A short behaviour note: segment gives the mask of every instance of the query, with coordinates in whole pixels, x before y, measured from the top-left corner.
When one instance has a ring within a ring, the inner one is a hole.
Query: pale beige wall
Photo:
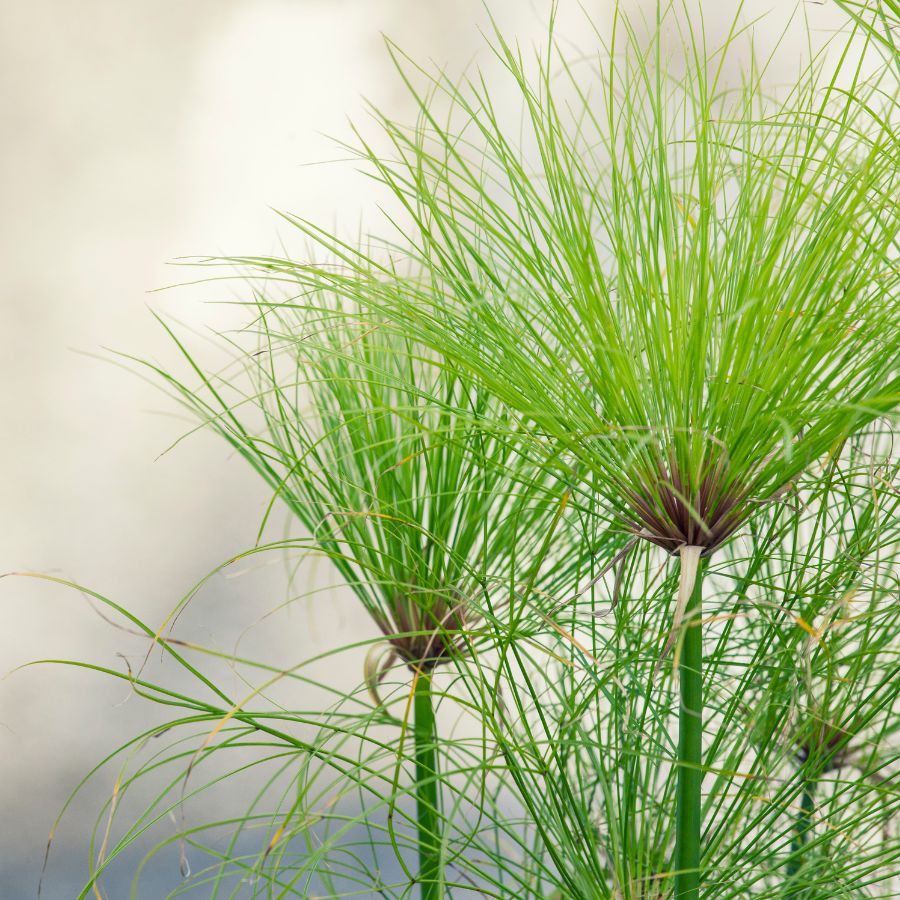
[[[360,217],[371,218],[373,187],[344,166],[304,166],[337,155],[320,131],[346,137],[346,116],[362,118],[361,93],[399,116],[408,107],[382,47],[383,31],[419,58],[461,69],[481,46],[477,26],[486,22],[479,0],[193,0],[189,3],[140,0],[9,0],[0,6],[0,519],[0,571],[32,569],[78,580],[158,623],[195,579],[251,542],[267,496],[252,474],[211,437],[197,436],[161,459],[155,458],[185,427],[154,389],[108,363],[84,355],[108,347],[171,361],[171,350],[147,310],[148,304],[192,325],[221,322],[224,313],[199,302],[228,295],[214,288],[147,295],[181,276],[164,264],[179,255],[276,250],[279,226],[269,205],[354,229]],[[145,720],[146,708],[122,687],[84,672],[31,668],[0,681],[0,898],[31,896],[47,831],[75,777]],[[121,668],[118,650],[139,661],[143,644],[107,626],[78,594],[57,586],[10,577],[0,583],[0,668],[5,671],[39,657],[70,657]],[[214,580],[182,625],[182,633],[228,648],[242,628],[281,598],[282,569],[271,565],[242,577]],[[266,650],[283,663],[368,631],[340,592],[324,607],[306,606],[295,615],[296,633],[269,635]],[[69,898],[82,863],[90,803],[63,829],[49,897]],[[538,34],[546,3],[497,0],[491,5],[509,33]],[[713,28],[730,15],[735,3],[703,2]],[[564,22],[576,20],[578,4],[562,2]],[[811,4],[811,15],[832,24],[835,17]]]

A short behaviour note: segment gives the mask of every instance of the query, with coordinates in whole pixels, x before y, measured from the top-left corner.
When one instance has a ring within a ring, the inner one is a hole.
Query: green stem
[[[438,792],[435,719],[432,699],[430,675],[420,671],[415,677],[414,710],[414,724],[416,779],[416,794],[419,858],[419,871],[418,880],[421,886],[421,900],[439,900],[442,894],[440,872],[441,843],[438,804]]]
[[[679,664],[680,698],[676,810],[675,897],[681,900],[699,900],[701,877],[701,789],[703,776],[701,753],[702,731],[702,638],[701,617],[702,577],[705,562],[702,558],[697,561],[696,575],[684,613],[684,635]],[[690,575],[684,571],[687,564],[682,554],[682,579]]]
[[[804,780],[801,807],[796,816],[795,825],[790,854],[787,865],[787,874],[789,880],[799,872],[802,860],[802,853],[812,826],[813,817],[815,810],[815,781]],[[791,891],[785,895],[791,897],[801,896],[797,891]]]

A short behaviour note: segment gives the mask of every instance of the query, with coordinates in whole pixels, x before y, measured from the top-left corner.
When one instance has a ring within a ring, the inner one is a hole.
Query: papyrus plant
[[[880,423],[851,440],[839,455],[800,479],[784,503],[770,504],[712,558],[706,580],[703,687],[705,699],[704,896],[733,900],[749,897],[894,897],[897,891],[899,795],[892,785],[900,766],[900,683],[896,677],[900,638],[900,609],[896,602],[900,571],[900,487],[891,429]],[[657,900],[672,896],[671,856],[676,836],[676,786],[671,767],[675,739],[670,712],[677,688],[658,673],[653,647],[670,629],[665,601],[678,574],[647,546],[636,547],[620,569],[568,606],[558,621],[571,640],[550,632],[547,638],[558,665],[529,650],[515,690],[526,702],[512,729],[496,717],[495,739],[504,746],[528,815],[522,830],[541,835],[532,852],[516,858],[535,885],[533,896]],[[577,785],[574,802],[566,787]]]
[[[128,776],[120,775],[91,851],[90,895],[107,866],[153,823],[178,810],[198,763],[246,744],[300,769],[272,816],[257,812],[270,781],[241,818],[209,879],[214,896],[226,890],[225,868],[252,874],[254,889],[307,897],[313,884],[344,892],[328,861],[340,856],[357,891],[479,891],[489,896],[620,897],[699,896],[701,873],[714,896],[835,896],[875,890],[898,853],[878,832],[898,807],[887,779],[896,771],[896,584],[881,568],[896,563],[896,537],[879,516],[896,508],[896,471],[873,464],[861,495],[839,492],[863,471],[855,436],[898,403],[896,79],[862,41],[835,41],[788,90],[767,92],[765,62],[732,77],[741,28],[712,45],[692,10],[660,8],[648,41],[622,16],[592,32],[592,50],[570,63],[551,40],[534,56],[497,35],[495,52],[520,100],[521,121],[495,102],[494,82],[477,76],[458,84],[396,58],[420,114],[412,129],[380,117],[390,153],[362,140],[356,149],[401,211],[398,233],[362,249],[288,216],[328,257],[322,265],[268,257],[239,260],[267,280],[287,283],[287,296],[265,289],[255,301],[256,333],[228,371],[208,373],[182,343],[191,376],[156,373],[257,470],[306,531],[283,545],[327,554],[384,635],[385,654],[369,656],[365,674],[373,704],[354,719],[342,706],[321,730],[341,747],[299,739],[290,729],[313,719],[293,709],[251,706],[273,682],[303,677],[233,658],[271,679],[237,700],[189,661],[168,629],[151,628],[96,594],[199,681],[197,698],[153,684],[140,672],[112,672],[155,701],[185,710],[170,727],[199,729]],[[322,840],[315,824],[362,825],[406,866],[393,823],[400,750],[379,736],[385,687],[395,661],[408,689],[402,724],[412,720],[417,868],[391,887],[340,840]],[[455,670],[496,749],[479,755],[453,735],[436,737],[434,675]],[[110,835],[124,789],[171,762],[181,766],[152,808],[119,838]],[[337,782],[389,805],[383,832],[367,814],[344,821],[327,796]],[[455,846],[457,869],[445,871],[449,833],[471,824],[450,819],[444,800],[473,789],[479,819]],[[263,818],[270,832],[250,863],[238,852],[238,839]],[[585,525],[580,545],[556,527],[570,496]],[[537,601],[543,644],[519,627]],[[891,46],[883,15],[858,19]],[[125,747],[129,753],[167,732],[155,727]],[[440,763],[458,750],[460,785]],[[489,790],[484,773],[503,760],[500,778]],[[680,691],[678,746],[669,725]],[[200,828],[181,828],[180,840],[199,842]],[[610,515],[619,534],[597,539]],[[535,590],[539,568],[554,591]]]
[[[551,40],[534,55],[496,35],[494,49],[521,101],[521,124],[495,105],[495,86],[475,76],[458,84],[442,74],[427,74],[398,56],[399,67],[420,114],[414,128],[379,118],[392,152],[380,153],[360,137],[360,155],[411,223],[381,251],[346,243],[298,219],[290,220],[337,262],[312,265],[276,258],[244,259],[255,270],[312,290],[326,288],[443,353],[450,365],[470,373],[571,460],[584,490],[596,495],[627,532],[680,557],[681,574],[671,629],[681,676],[677,841],[673,861],[677,896],[698,897],[701,872],[702,696],[701,588],[707,560],[766,505],[777,501],[809,466],[898,402],[898,145],[894,134],[896,77],[862,41],[839,39],[812,60],[789,90],[767,91],[765,63],[747,65],[735,79],[742,34],[738,18],[722,44],[709,44],[700,18],[678,6],[661,6],[647,42],[624,16],[592,34],[593,48],[571,63]],[[402,252],[413,271],[387,262]]]
[[[487,632],[484,617],[508,618],[509,582],[519,557],[533,584],[540,563],[543,575],[564,579],[579,563],[568,554],[547,564],[547,539],[558,523],[560,504],[556,481],[534,464],[514,439],[514,426],[489,393],[448,366],[436,366],[416,346],[385,327],[322,308],[318,313],[300,312],[291,301],[280,307],[271,299],[249,304],[257,320],[244,335],[244,347],[233,341],[236,364],[216,373],[203,371],[187,345],[170,332],[187,359],[190,380],[156,368],[154,372],[201,421],[223,436],[274,490],[260,535],[275,504],[284,504],[307,531],[306,542],[329,557],[384,636],[384,649],[374,645],[365,660],[365,674],[374,701],[380,705],[378,685],[395,663],[406,665],[411,681],[409,715],[415,751],[419,870],[409,874],[428,899],[443,893],[440,782],[432,678],[436,669],[469,652]]]

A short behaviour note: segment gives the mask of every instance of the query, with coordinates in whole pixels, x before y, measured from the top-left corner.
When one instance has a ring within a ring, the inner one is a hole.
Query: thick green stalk
[[[419,853],[419,871],[418,880],[421,886],[421,900],[438,900],[442,894],[440,874],[440,824],[438,808],[438,793],[435,719],[432,699],[430,675],[420,671],[415,678],[414,709],[414,727],[416,774],[416,797]]]
[[[684,633],[679,662],[680,699],[679,714],[679,735],[677,769],[675,879],[675,897],[681,900],[699,900],[701,877],[701,790],[703,775],[701,767],[702,719],[702,648],[701,603],[704,562],[699,556],[699,548],[685,547],[681,554],[680,602],[686,601],[684,608]]]
[[[801,805],[796,817],[790,855],[787,866],[787,876],[790,881],[799,871],[802,859],[802,852],[808,838],[815,810],[815,781],[805,780],[802,796]],[[788,892],[788,897],[798,897],[802,894],[796,890]]]

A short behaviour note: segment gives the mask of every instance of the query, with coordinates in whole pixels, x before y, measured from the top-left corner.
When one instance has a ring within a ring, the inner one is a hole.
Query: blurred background
[[[32,0],[0,5],[0,248],[0,422],[0,573],[31,571],[79,582],[158,626],[186,592],[215,566],[252,545],[269,495],[247,466],[211,435],[197,434],[161,455],[191,425],[159,390],[114,364],[111,349],[173,365],[178,360],[150,308],[199,331],[236,324],[234,310],[206,302],[227,299],[234,288],[209,284],[150,293],[196,275],[167,265],[178,256],[278,252],[282,225],[270,208],[288,210],[351,234],[376,219],[377,189],[350,164],[321,164],[341,158],[331,138],[349,138],[348,118],[366,125],[363,97],[401,120],[412,110],[383,45],[383,33],[419,59],[459,72],[486,59],[480,30],[489,26],[481,0],[194,0],[190,3]],[[0,899],[35,897],[48,834],[69,793],[91,766],[146,724],[149,709],[122,684],[89,670],[51,666],[18,667],[39,659],[76,659],[122,671],[141,664],[147,643],[108,623],[88,596],[54,583],[16,576],[0,580]],[[230,650],[254,622],[286,598],[285,570],[275,558],[214,576],[178,623],[178,636]],[[337,589],[291,610],[291,627],[255,633],[253,651],[283,665],[373,633],[348,596]],[[102,775],[65,816],[56,834],[42,897],[70,900],[85,883],[91,829],[115,774]],[[503,32],[529,42],[542,34],[549,3],[491,0],[490,8]],[[152,900],[179,883],[175,850],[141,883]],[[786,77],[797,68],[806,38],[798,27],[789,37],[773,77]],[[700,4],[712,31],[730,21],[738,3],[707,0]],[[577,3],[561,0],[561,35],[586,37]],[[804,11],[821,35],[841,20],[830,5],[808,3]],[[758,32],[759,50],[770,50],[785,20],[783,9]],[[108,897],[127,897],[127,872],[103,882]],[[360,682],[361,660],[333,674],[350,685]],[[600,26],[611,19],[611,3],[586,3]],[[307,584],[328,583],[330,573],[311,567]],[[627,3],[653,12],[654,2]]]

